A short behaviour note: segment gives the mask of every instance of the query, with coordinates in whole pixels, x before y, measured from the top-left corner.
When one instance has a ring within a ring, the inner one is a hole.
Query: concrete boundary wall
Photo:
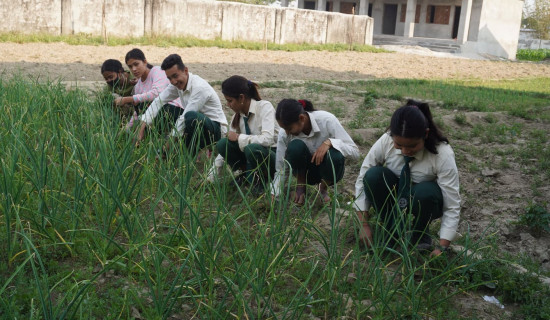
[[[322,44],[327,43],[372,44],[373,22],[372,17],[290,8],[277,8],[232,2],[188,0],[1,0],[0,17],[3,22],[0,26],[0,32],[43,33],[58,35],[63,34],[67,35],[80,33],[98,36],[137,37],[148,35],[190,36],[202,39],[240,40],[281,44],[290,43],[305,43]]]

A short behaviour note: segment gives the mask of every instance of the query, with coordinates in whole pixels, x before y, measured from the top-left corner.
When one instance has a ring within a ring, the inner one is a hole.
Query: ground
[[[210,81],[220,81],[234,74],[240,74],[254,81],[300,81],[297,87],[266,88],[261,91],[264,98],[275,103],[286,95],[298,98],[307,98],[310,93],[316,102],[332,98],[330,92],[345,91],[343,83],[331,85],[321,84],[321,89],[312,89],[299,80],[359,80],[379,78],[443,79],[510,79],[544,77],[550,76],[550,64],[467,59],[463,57],[448,55],[397,53],[319,52],[249,51],[237,49],[203,48],[161,48],[149,46],[140,46],[152,64],[159,65],[164,57],[172,53],[179,53],[191,71]],[[546,234],[536,240],[528,231],[514,224],[530,199],[550,202],[550,185],[546,182],[538,183],[536,192],[532,186],[536,175],[524,173],[519,161],[501,152],[502,147],[519,150],[527,143],[525,134],[532,132],[550,132],[549,123],[525,120],[499,113],[461,112],[459,119],[456,111],[434,107],[440,119],[454,144],[459,169],[463,201],[460,231],[463,235],[469,231],[474,237],[480,237],[488,230],[494,233],[498,249],[516,256],[523,255],[532,259],[546,270],[550,270],[550,236]],[[49,78],[95,84],[101,83],[100,65],[105,59],[112,58],[123,60],[125,54],[133,46],[72,46],[64,44],[24,44],[0,43],[0,71],[4,78],[18,72],[32,77]],[[381,128],[350,129],[353,138],[357,140],[363,157],[380,134]],[[481,318],[493,318],[496,308],[485,303],[474,304],[468,299],[479,301],[478,297],[465,297],[460,302],[468,312]],[[495,130],[505,128],[510,136],[503,141],[492,141],[491,136],[479,135],[460,136],[461,131],[482,127]],[[341,103],[351,110],[334,109],[329,111],[340,114],[343,125],[352,121],[355,114],[354,104],[360,104],[361,97],[351,97],[343,101],[336,99],[336,104]],[[343,184],[344,193],[353,194],[353,185],[360,165],[360,161],[348,164]],[[398,106],[399,101],[380,99],[376,107],[380,116],[385,118],[388,109]],[[322,95],[323,85],[329,93]],[[501,312],[496,318],[507,315]]]

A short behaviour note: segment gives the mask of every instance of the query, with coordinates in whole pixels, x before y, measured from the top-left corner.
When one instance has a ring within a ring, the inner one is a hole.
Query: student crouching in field
[[[155,99],[140,119],[143,123],[138,135],[138,143],[143,139],[146,126],[151,124],[163,105],[163,101],[171,101],[179,98],[184,111],[177,120],[171,134],[175,137],[183,137],[184,143],[188,150],[194,155],[197,151],[219,140],[227,131],[227,121],[219,97],[213,88],[202,78],[189,72],[187,67],[183,63],[181,57],[175,53],[165,58],[161,66],[171,84]]]
[[[278,138],[276,156],[276,172],[272,186],[272,196],[278,196],[283,188],[286,174],[285,161],[289,164],[293,175],[297,178],[297,185],[293,202],[298,205],[304,205],[306,197],[306,184],[317,185],[322,201],[326,204],[331,201],[327,188],[342,179],[344,172],[345,158],[358,158],[359,154],[358,148],[335,116],[328,112],[315,110],[311,102],[307,100],[284,99],[278,104],[276,112],[276,119],[281,128]]]
[[[432,220],[442,218],[438,244],[430,255],[439,255],[449,247],[450,242],[456,238],[460,209],[459,179],[453,151],[448,142],[434,123],[428,104],[409,100],[406,105],[396,110],[391,119],[389,130],[371,148],[363,163],[355,185],[356,193],[355,209],[362,226],[360,233],[360,240],[369,247],[372,243],[373,237],[367,214],[369,207],[373,206],[385,231],[384,239],[388,245],[395,245],[396,241],[403,240],[425,250],[432,250],[431,240],[427,228]],[[409,222],[412,222],[409,233],[404,232]]]
[[[116,111],[121,117],[131,119],[132,114],[135,112],[132,104],[124,104],[118,105],[115,103],[115,99],[133,94],[135,85],[137,81],[130,72],[125,71],[120,61],[113,59],[106,59],[101,66],[101,73],[106,83],[104,91],[106,96],[111,96],[110,100]]]
[[[254,186],[254,193],[260,193],[268,180],[273,177],[275,170],[275,150],[279,130],[279,126],[275,120],[275,109],[269,101],[262,100],[258,91],[258,85],[241,76],[235,75],[222,82],[222,92],[229,106],[235,113],[232,119],[227,138],[222,138],[217,144],[218,156],[208,177],[208,181],[214,181],[214,175],[219,174],[225,160],[232,170],[241,170],[247,182]]]
[[[129,68],[132,74],[137,80],[133,93],[115,99],[115,104],[120,106],[130,104],[134,106],[134,114],[136,118],[141,113],[170,83],[164,72],[160,67],[152,65],[148,63],[142,50],[136,48],[131,50],[126,54],[125,61]],[[183,108],[178,98],[168,101],[164,101],[161,111],[161,116],[158,121],[155,121],[155,125],[161,134],[167,132],[183,112]]]

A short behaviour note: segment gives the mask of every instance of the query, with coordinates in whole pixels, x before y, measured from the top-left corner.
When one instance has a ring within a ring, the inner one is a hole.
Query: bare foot
[[[305,198],[306,186],[304,185],[300,185],[296,187],[296,189],[294,199],[294,201],[295,205],[299,206],[303,206],[305,202]]]
[[[331,200],[331,199],[328,192],[328,187],[326,183],[322,182],[319,185],[318,189],[321,196],[321,200],[323,204],[330,204]]]

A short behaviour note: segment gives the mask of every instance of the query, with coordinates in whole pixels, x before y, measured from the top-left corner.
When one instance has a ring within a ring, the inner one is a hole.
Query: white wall
[[[510,59],[515,59],[516,54],[522,15],[523,1],[513,0],[487,0],[483,1],[476,43],[470,40],[463,45],[463,51],[471,51],[479,53],[485,53]]]
[[[239,40],[284,43],[345,43],[372,44],[372,18],[365,16],[356,16],[337,13],[289,8],[277,8],[230,2],[190,0],[19,0],[13,2],[2,0],[0,11],[0,32],[17,32],[28,33],[45,32],[53,34],[75,34],[80,33],[124,37],[137,37],[149,34],[177,36],[189,36],[205,39]]]

